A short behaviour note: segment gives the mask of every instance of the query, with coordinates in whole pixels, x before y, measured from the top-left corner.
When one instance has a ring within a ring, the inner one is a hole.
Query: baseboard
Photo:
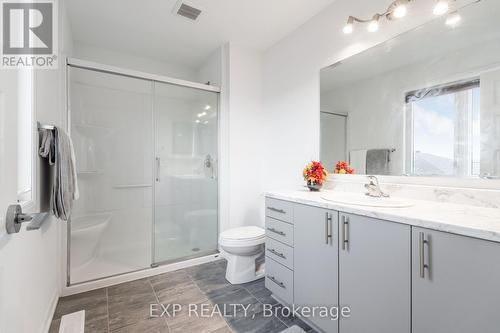
[[[55,292],[50,303],[50,305],[47,309],[46,317],[44,326],[41,332],[44,333],[48,333],[52,322],[52,319],[54,315],[56,308],[58,302],[59,296],[57,292]]]

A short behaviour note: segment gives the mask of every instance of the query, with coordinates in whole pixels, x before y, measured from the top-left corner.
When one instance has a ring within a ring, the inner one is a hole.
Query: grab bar
[[[118,185],[115,185],[114,188],[117,189],[137,188],[147,188],[152,187],[152,184],[122,184]]]

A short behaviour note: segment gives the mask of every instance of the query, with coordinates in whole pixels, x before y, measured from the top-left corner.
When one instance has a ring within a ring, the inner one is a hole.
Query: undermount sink
[[[340,204],[344,204],[360,206],[376,207],[393,208],[405,208],[410,207],[414,205],[411,201],[403,199],[397,198],[370,197],[362,194],[349,193],[345,192],[331,192],[329,193],[324,193],[321,197],[322,199]]]

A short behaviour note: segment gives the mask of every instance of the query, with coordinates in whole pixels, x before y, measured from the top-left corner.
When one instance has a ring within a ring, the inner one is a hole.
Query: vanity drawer
[[[289,246],[277,241],[267,237],[265,242],[266,252],[266,256],[291,269],[293,269],[293,248]]]
[[[266,236],[293,247],[293,225],[283,222],[266,216]]]
[[[280,200],[270,198],[266,198],[266,216],[283,221],[290,223],[293,223],[293,203],[291,202]]]
[[[288,304],[293,304],[293,271],[280,264],[273,260],[268,257],[266,259],[266,275],[265,284],[266,288],[270,290],[274,295],[283,301]]]

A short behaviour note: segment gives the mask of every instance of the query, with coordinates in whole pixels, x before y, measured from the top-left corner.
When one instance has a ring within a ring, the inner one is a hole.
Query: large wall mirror
[[[338,160],[348,161],[357,174],[490,178],[495,180],[500,174],[500,1],[483,1],[461,8],[462,21],[452,26],[445,24],[446,17],[439,18],[375,47],[323,69],[321,73],[321,159],[331,171]]]

